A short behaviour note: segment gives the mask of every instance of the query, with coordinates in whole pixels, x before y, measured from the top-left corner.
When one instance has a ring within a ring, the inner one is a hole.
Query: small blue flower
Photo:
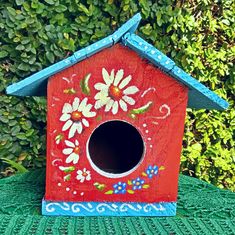
[[[155,175],[157,175],[158,171],[158,166],[154,165],[154,166],[149,165],[146,171],[146,172],[148,176],[149,179],[150,177],[150,179]]]
[[[126,183],[118,182],[118,183],[113,185],[115,195],[116,194],[125,194],[126,192],[126,185],[127,187]]]
[[[144,185],[144,180],[139,177],[133,180],[132,181],[133,186],[133,190],[137,190],[142,189],[143,183]]]

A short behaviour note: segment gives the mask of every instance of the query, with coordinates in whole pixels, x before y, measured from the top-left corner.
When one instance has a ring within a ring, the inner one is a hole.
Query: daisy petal
[[[72,153],[73,152],[73,148],[67,148],[63,149],[62,153],[63,151],[63,154],[67,155]]]
[[[69,147],[75,148],[75,144],[70,141],[66,140],[65,139],[65,144]]]
[[[134,94],[138,92],[140,90],[135,86],[131,86],[129,87],[122,92],[126,95]]]
[[[89,123],[86,119],[82,119],[82,122],[84,126],[89,127]]]
[[[95,109],[99,109],[106,104],[104,103],[102,103],[101,100],[97,100],[94,107]]]
[[[80,101],[78,97],[76,97],[73,102],[72,106],[73,110],[74,111],[78,110],[79,104]]]
[[[118,110],[118,101],[115,101],[112,107],[112,111],[113,115],[117,114]]]
[[[79,142],[76,138],[75,142],[75,146],[78,146],[79,144]]]
[[[110,85],[111,83],[111,81],[108,73],[106,69],[104,68],[102,68],[102,75],[104,80],[107,85]]]
[[[101,91],[105,90],[108,90],[108,85],[106,84],[100,83],[96,83],[94,86],[95,89],[98,90],[103,90]]]
[[[121,69],[117,71],[114,81],[114,86],[117,86],[123,77],[124,72],[123,69]]]
[[[86,107],[88,99],[87,97],[83,99],[80,104],[78,108],[78,111],[81,111]]]
[[[107,103],[105,108],[105,112],[111,111],[110,110],[112,107],[114,102],[111,98]]]
[[[122,89],[127,85],[128,85],[132,78],[132,76],[130,75],[128,76],[122,80],[122,81],[119,86],[120,89]]]
[[[82,125],[82,124],[83,123],[79,122],[76,127],[77,132],[80,134],[82,133],[82,128],[83,130]]]
[[[84,112],[90,112],[90,109],[93,107],[91,106],[93,105],[89,104],[83,109],[82,114],[84,110]]]
[[[122,98],[125,102],[126,100],[126,104],[127,103],[130,105],[134,105],[135,104],[135,100],[132,98],[128,96],[123,96]]]
[[[84,116],[90,118],[88,117],[92,117],[96,116],[96,112],[92,112],[85,110],[84,109],[83,114]]]
[[[119,103],[122,110],[126,112],[127,111],[127,107],[126,103],[122,100],[119,100]]]
[[[70,119],[71,115],[67,113],[63,113],[59,120],[62,121],[66,121]]]
[[[69,136],[68,137],[69,139],[73,137],[75,134],[77,127],[78,124],[77,123],[73,123],[73,124],[70,129],[69,132]]]
[[[108,96],[108,92],[104,92],[103,91],[99,92],[95,95],[94,99],[104,101],[102,100],[106,100]]]
[[[91,175],[89,173],[86,177],[87,182],[88,181],[91,180]]]
[[[112,84],[114,80],[114,69],[112,69],[110,75],[110,80]]]
[[[79,155],[74,153],[73,153],[69,155],[66,160],[66,163],[71,163],[72,161],[74,165],[75,164],[78,163],[79,157]]]
[[[71,104],[67,103],[65,103],[62,110],[62,113],[71,113],[73,111],[72,108]]]
[[[71,120],[68,120],[63,126],[62,131],[64,131],[68,130],[73,123]]]

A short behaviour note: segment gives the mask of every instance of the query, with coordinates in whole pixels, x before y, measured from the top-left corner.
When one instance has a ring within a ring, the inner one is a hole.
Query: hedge
[[[21,79],[45,67],[70,55],[75,51],[96,41],[110,34],[122,24],[137,12],[141,12],[143,19],[139,27],[139,34],[149,42],[165,53],[187,72],[198,79],[230,103],[230,108],[224,112],[188,109],[181,162],[181,172],[210,182],[221,188],[228,188],[235,191],[235,140],[234,136],[235,116],[234,106],[235,84],[235,69],[234,65],[235,51],[235,0],[160,0],[156,1],[146,0],[102,0],[2,0],[0,6],[0,137],[0,156],[21,164],[27,168],[45,167],[46,98],[22,98],[5,96],[5,89],[8,85]],[[1,164],[0,170],[4,176],[13,170],[7,164]]]

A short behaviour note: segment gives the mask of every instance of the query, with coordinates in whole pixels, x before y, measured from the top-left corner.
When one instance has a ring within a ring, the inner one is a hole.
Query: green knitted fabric
[[[40,215],[41,205],[41,200],[44,194],[45,170],[37,170],[24,174],[14,176],[0,180],[0,234],[40,234],[62,234],[66,235],[81,234],[142,234],[212,234],[235,234],[235,194],[229,191],[224,190],[220,190],[213,186],[199,180],[185,176],[180,175],[179,186],[179,193],[177,213],[177,217],[79,217],[48,217]]]

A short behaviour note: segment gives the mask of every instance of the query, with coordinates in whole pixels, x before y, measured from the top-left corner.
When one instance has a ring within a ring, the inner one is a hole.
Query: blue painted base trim
[[[42,202],[42,214],[45,215],[56,216],[60,215],[69,216],[176,216],[176,202],[147,203],[125,202],[57,202],[47,201],[43,199]]]

